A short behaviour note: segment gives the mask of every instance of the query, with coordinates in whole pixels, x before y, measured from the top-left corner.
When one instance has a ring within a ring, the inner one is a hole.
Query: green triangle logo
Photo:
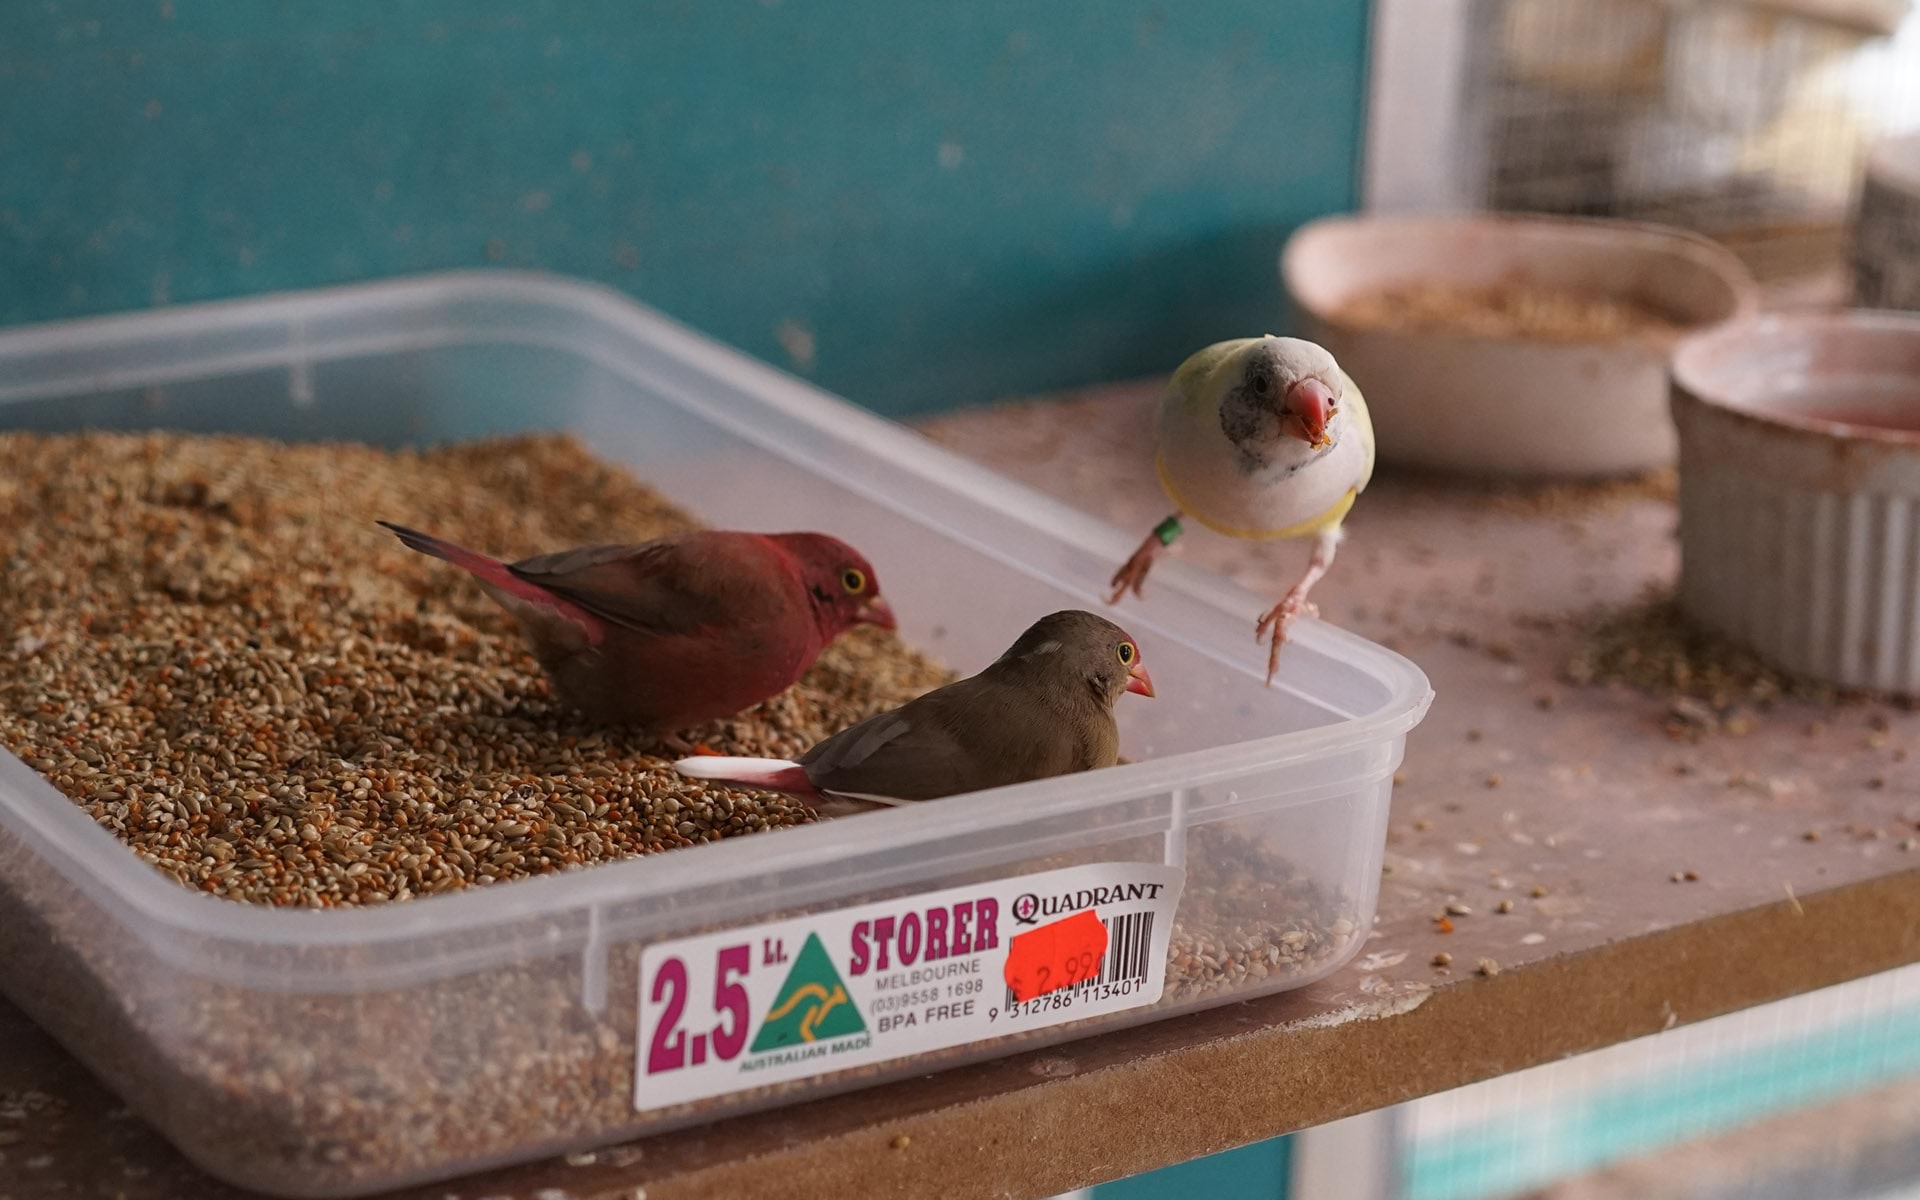
[[[809,934],[749,1050],[756,1053],[865,1032],[867,1027],[817,934]]]

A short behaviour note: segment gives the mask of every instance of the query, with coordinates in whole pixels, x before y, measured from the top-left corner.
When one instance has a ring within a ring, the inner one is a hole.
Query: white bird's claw
[[[1289,591],[1283,599],[1259,618],[1256,625],[1256,644],[1266,642],[1269,647],[1266,684],[1270,687],[1276,674],[1280,649],[1285,642],[1292,622],[1300,615],[1318,616],[1317,606],[1308,601],[1300,589],[1296,588]]]

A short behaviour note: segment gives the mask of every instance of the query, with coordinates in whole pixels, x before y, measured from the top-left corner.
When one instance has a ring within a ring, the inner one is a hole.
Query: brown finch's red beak
[[[1334,398],[1331,388],[1319,379],[1308,378],[1298,381],[1288,389],[1282,419],[1282,432],[1304,441],[1317,450],[1331,443],[1325,428],[1333,410]]]
[[[892,609],[882,598],[875,597],[859,610],[854,619],[856,624],[871,624],[887,630],[897,630],[897,622]]]
[[[1155,693],[1151,679],[1145,668],[1136,660],[1128,669],[1128,682],[1125,688],[1126,692],[1141,695],[1148,698],[1153,698]]]

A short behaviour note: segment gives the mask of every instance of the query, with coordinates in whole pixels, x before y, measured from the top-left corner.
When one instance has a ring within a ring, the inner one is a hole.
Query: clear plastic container
[[[239,1185],[289,1196],[348,1196],[581,1148],[876,1083],[1311,983],[1350,959],[1372,923],[1393,771],[1432,694],[1423,673],[1400,656],[1324,624],[1303,623],[1270,690],[1248,629],[1260,600],[1172,561],[1116,616],[1143,645],[1160,697],[1119,706],[1128,766],[358,912],[278,910],[197,896],[147,866],[16,758],[0,753],[0,986],[197,1162]],[[864,548],[882,573],[907,640],[970,672],[992,659],[1032,617],[1062,607],[1092,607],[1133,538],[947,454],[916,435],[692,333],[608,290],[540,276],[479,272],[38,327],[0,334],[0,429],[167,428],[400,444],[536,429],[569,429],[716,525],[828,528]],[[634,1111],[639,951],[665,938],[1093,861],[1167,863],[1187,871],[1161,1001],[1123,1014],[653,1112]],[[1267,940],[1295,933],[1284,958]]]

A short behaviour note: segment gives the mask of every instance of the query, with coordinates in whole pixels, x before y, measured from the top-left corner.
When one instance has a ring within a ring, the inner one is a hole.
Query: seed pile
[[[1423,283],[1394,286],[1364,293],[1345,302],[1335,319],[1352,328],[1401,332],[1436,331],[1494,337],[1515,337],[1557,342],[1588,342],[1670,334],[1682,327],[1667,317],[1626,299],[1510,281],[1489,287],[1469,288]]]
[[[1246,838],[1220,827],[1203,827],[1190,834],[1189,877],[1171,937],[1164,1004],[1174,1004],[1213,994],[1248,991],[1327,968],[1355,945],[1355,905]]]
[[[1511,516],[1575,519],[1600,515],[1628,504],[1642,502],[1673,502],[1677,496],[1677,473],[1669,467],[1617,479],[1593,481],[1542,484],[1505,482],[1486,485],[1482,490],[1484,507]]]
[[[1670,594],[1654,593],[1628,609],[1597,614],[1584,631],[1579,646],[1562,670],[1567,681],[1577,684],[1616,682],[1676,702],[1676,718],[1704,719],[1704,713],[1728,714],[1744,706],[1764,707],[1786,699],[1828,705],[1859,698],[1822,683],[1800,679],[1775,669],[1738,644],[1708,632],[1687,620]]]
[[[797,800],[716,789],[679,777],[649,738],[589,727],[557,703],[510,620],[459,570],[404,549],[372,520],[398,519],[510,557],[595,541],[638,541],[695,525],[653,491],[565,437],[524,437],[414,452],[184,436],[6,434],[0,446],[0,741],[146,859],[188,886],[243,901],[322,907],[390,901],[642,854],[810,820]],[[793,691],[696,734],[722,752],[783,755],[946,681],[944,671],[878,630],[844,636]]]

